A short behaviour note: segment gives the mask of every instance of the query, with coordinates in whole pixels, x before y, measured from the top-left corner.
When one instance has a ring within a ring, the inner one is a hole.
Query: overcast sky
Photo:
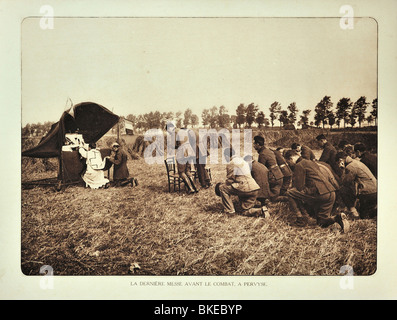
[[[338,18],[55,18],[53,29],[41,29],[38,18],[26,18],[22,24],[22,124],[59,120],[69,97],[75,104],[85,101],[92,101],[101,104],[122,117],[131,113],[137,115],[152,111],[184,111],[187,107],[200,116],[203,109],[224,105],[232,115],[240,103],[248,104],[254,101],[268,118],[270,103],[279,101],[284,109],[292,102],[296,102],[300,115],[302,110],[311,109],[326,95],[330,95],[335,107],[340,98],[347,97],[354,101],[364,95],[370,103],[377,95],[377,23],[371,18],[355,18],[354,29],[341,30]]]

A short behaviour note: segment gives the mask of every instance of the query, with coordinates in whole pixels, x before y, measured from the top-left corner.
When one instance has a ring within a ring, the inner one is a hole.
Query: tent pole
[[[58,156],[58,181],[59,179],[63,180],[63,170],[62,165],[61,156],[62,155]]]
[[[119,144],[120,142],[120,121],[118,121],[117,128],[117,140]]]

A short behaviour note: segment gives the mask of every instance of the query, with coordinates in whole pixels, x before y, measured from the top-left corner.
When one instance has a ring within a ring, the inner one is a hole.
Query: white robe
[[[102,157],[100,151],[93,149],[88,151],[83,148],[79,148],[80,155],[86,159],[87,168],[82,178],[86,184],[86,188],[88,186],[93,189],[97,189],[105,185],[110,181],[104,177],[104,172],[102,169],[104,168],[106,161]]]

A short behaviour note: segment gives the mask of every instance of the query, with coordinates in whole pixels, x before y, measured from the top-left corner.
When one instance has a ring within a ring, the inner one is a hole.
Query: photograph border
[[[131,281],[138,278],[145,282],[148,277],[142,276],[127,277],[123,276],[84,276],[63,276],[51,278],[40,276],[24,276],[20,270],[20,230],[14,228],[21,223],[19,215],[20,207],[20,196],[10,195],[9,190],[4,190],[2,197],[2,211],[7,213],[2,217],[1,230],[1,239],[5,246],[2,268],[3,272],[1,285],[9,290],[2,290],[4,297],[30,299],[34,298],[45,299],[71,299],[88,297],[100,299],[165,299],[195,299],[199,298],[214,299],[236,298],[241,299],[269,299],[336,298],[343,299],[392,298],[396,296],[394,277],[390,276],[396,265],[396,258],[393,251],[392,241],[395,237],[392,232],[386,231],[385,227],[390,228],[397,219],[389,216],[393,211],[390,201],[395,203],[395,199],[387,197],[394,191],[387,187],[387,181],[392,182],[392,177],[385,177],[380,169],[382,184],[377,186],[381,194],[377,199],[382,199],[378,207],[378,212],[389,214],[386,218],[378,214],[377,235],[377,270],[374,275],[360,277],[330,276],[293,276],[254,276],[263,283],[258,287],[243,287],[235,290],[227,286],[184,288],[180,290],[166,286],[134,286]],[[5,112],[7,118],[12,119],[3,129],[3,138],[7,131],[17,137],[11,139],[14,146],[9,155],[3,159],[3,168],[10,168],[6,161],[12,157],[20,160],[20,128],[21,94],[16,73],[19,67],[15,55],[20,45],[16,44],[16,36],[19,41],[20,29],[14,28],[2,41],[13,39],[10,51],[2,55],[4,65],[8,61],[13,61],[7,69],[12,76],[11,81],[2,81],[4,87],[10,89],[0,101],[5,105],[7,100],[13,109]],[[385,52],[396,51],[395,41],[391,40],[389,46],[380,42],[380,35],[395,38],[395,33],[383,35],[380,27],[381,19],[376,17],[372,18],[377,22],[378,38],[377,42],[378,96],[379,101],[389,102],[393,93],[392,86],[396,77],[384,65],[384,60],[380,63],[380,58],[386,58],[388,63],[395,66],[395,61],[390,61],[390,54],[385,57]],[[390,163],[391,155],[383,153],[387,136],[392,134],[390,122],[384,120],[395,119],[395,114],[389,114],[381,109],[379,116],[379,127],[377,136],[379,153],[382,153],[379,168]],[[28,5],[29,10],[15,7],[12,15],[5,20],[14,19],[12,23],[14,27],[27,17],[32,17],[29,13],[38,11],[38,2]],[[21,186],[19,162],[14,160],[13,173],[8,173],[4,176],[13,182],[13,190],[19,190]],[[352,1],[356,6],[371,11],[375,6],[379,15],[381,5],[364,2]],[[337,16],[314,17],[309,15],[305,17],[287,16],[278,17],[258,16],[256,18],[336,18]],[[212,18],[253,18],[252,16],[236,17],[228,15],[236,14],[235,10],[225,12],[225,16],[208,16]],[[232,280],[227,277],[222,277],[222,281],[246,281],[251,276],[231,276]],[[75,11],[80,16],[69,16],[75,18],[81,17],[90,18],[84,15],[82,17],[76,8],[68,8],[54,0],[57,6],[67,11]],[[185,276],[204,282],[213,282],[213,276]],[[396,18],[389,10],[383,9],[382,15],[385,19]],[[176,277],[156,276],[156,281],[174,281]],[[98,16],[99,10],[94,10],[95,14],[94,18],[118,18],[115,16]],[[280,15],[287,13],[273,4],[276,12]],[[154,10],[153,16],[138,16],[137,18],[157,17],[158,11]],[[219,1],[222,11],[226,1]],[[208,2],[204,2],[204,11],[208,10]],[[318,5],[314,5],[315,12],[321,11]],[[87,4],[87,12],[91,12],[92,6]],[[257,14],[264,15],[266,10],[262,9]],[[373,297],[374,288],[379,296]],[[121,16],[125,18],[135,18],[132,16]],[[92,287],[98,290],[93,294]],[[333,2],[329,2],[334,4],[334,8],[339,7]],[[392,1],[383,1],[388,4]],[[164,16],[165,19],[173,16]],[[304,286],[305,292],[301,293]],[[104,5],[105,9],[110,5]],[[178,281],[182,278],[177,276]]]

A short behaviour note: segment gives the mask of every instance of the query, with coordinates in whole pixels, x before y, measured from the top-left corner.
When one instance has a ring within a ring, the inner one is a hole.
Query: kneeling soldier
[[[301,226],[306,225],[305,218],[299,209],[301,202],[314,208],[314,212],[318,226],[327,227],[335,223],[339,224],[343,232],[348,232],[349,226],[346,215],[342,213],[332,216],[331,215],[334,205],[336,197],[335,192],[336,188],[333,184],[334,178],[331,173],[327,174],[327,172],[320,170],[317,163],[313,161],[301,158],[296,152],[289,157],[295,165],[293,175],[292,188],[288,190],[286,194],[289,197],[290,209],[297,214],[297,224]]]
[[[225,183],[217,185],[216,190],[221,198],[226,213],[235,213],[235,208],[231,196],[234,195],[238,197],[241,205],[242,214],[251,216],[252,215],[259,215],[263,212],[261,208],[254,208],[260,187],[252,177],[250,168],[247,162],[242,158],[235,155],[235,151],[231,148],[226,148],[224,151],[225,158],[228,162],[226,169],[226,173],[227,175]]]

